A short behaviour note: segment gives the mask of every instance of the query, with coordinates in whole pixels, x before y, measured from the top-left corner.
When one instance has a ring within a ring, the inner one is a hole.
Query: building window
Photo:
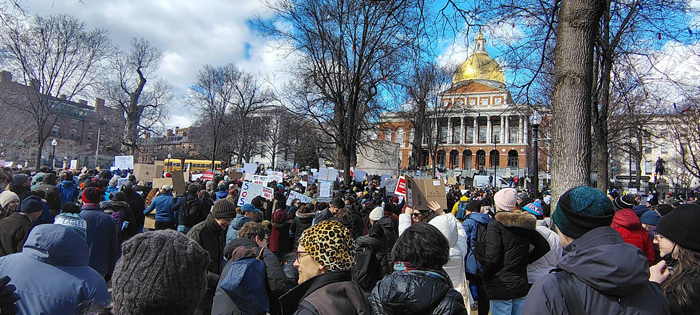
[[[508,153],[508,167],[518,168],[518,155],[517,151],[513,150],[510,150]]]
[[[500,105],[502,103],[502,99],[500,98],[495,98],[494,100],[495,104]]]
[[[94,123],[89,123],[89,128],[91,131],[94,127]]]
[[[71,119],[71,126],[73,127],[77,127],[78,124],[78,120],[76,119]]]
[[[414,132],[415,132],[413,128],[412,128],[409,133],[409,142],[412,143],[414,139]]]
[[[645,161],[645,174],[651,174],[654,172],[655,166],[653,161]]]
[[[486,143],[487,141],[487,126],[483,125],[479,125],[481,126],[478,126],[478,142],[481,143]]]
[[[668,153],[668,149],[666,145],[662,145],[661,144],[660,149],[661,154],[666,154]]]
[[[644,154],[651,154],[652,152],[652,151],[651,147],[647,146],[644,146]]]
[[[637,167],[636,163],[631,163],[630,166],[630,173],[636,173],[637,169]]]
[[[403,147],[405,143],[405,134],[403,129],[400,128],[397,130],[395,142],[400,144],[401,147]]]
[[[92,133],[89,133],[87,136],[87,140],[89,141],[92,140]]]
[[[469,126],[465,129],[467,130],[466,141],[468,143],[473,143],[474,141],[474,128],[473,126]]]
[[[89,144],[86,144],[85,149],[87,150],[91,150],[91,144],[87,143]]]
[[[488,105],[489,103],[489,102],[488,98],[484,98],[482,99],[481,100],[481,105]]]
[[[454,133],[454,137],[453,142],[458,144],[461,143],[462,143],[462,138],[461,131],[462,133],[462,128],[460,127],[461,128],[457,128]]]
[[[493,125],[492,129],[494,143],[501,143],[500,134],[500,126],[497,125]]]
[[[517,143],[518,141],[518,132],[519,130],[518,126],[509,126],[509,140],[508,138],[509,143]]]
[[[474,106],[472,105],[476,105],[476,99],[469,99],[469,105]]]
[[[456,101],[456,105],[459,107],[462,107],[464,105],[464,101],[461,99],[460,99]]]

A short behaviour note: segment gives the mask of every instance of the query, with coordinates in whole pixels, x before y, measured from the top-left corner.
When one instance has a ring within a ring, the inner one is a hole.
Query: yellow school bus
[[[169,159],[164,159],[164,171],[174,171],[187,170],[187,166],[189,165],[189,171],[204,171],[213,169],[216,170],[221,170],[223,165],[225,168],[225,162],[221,161],[215,161],[215,168],[212,168],[212,160],[207,160],[185,159],[182,165],[182,159],[173,158]]]

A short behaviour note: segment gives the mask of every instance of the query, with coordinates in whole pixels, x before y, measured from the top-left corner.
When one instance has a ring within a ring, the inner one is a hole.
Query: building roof
[[[500,65],[489,56],[488,52],[485,51],[485,44],[486,40],[483,36],[481,32],[474,39],[475,46],[474,53],[457,68],[453,76],[452,83],[455,84],[463,81],[479,79],[495,81],[501,83],[505,88],[505,75]]]

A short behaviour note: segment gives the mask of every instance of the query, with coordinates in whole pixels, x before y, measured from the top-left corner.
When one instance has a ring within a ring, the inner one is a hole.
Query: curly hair
[[[260,223],[250,221],[244,224],[241,228],[239,232],[239,238],[247,238],[251,240],[255,240],[256,236],[260,240],[264,239],[267,232],[266,228]]]

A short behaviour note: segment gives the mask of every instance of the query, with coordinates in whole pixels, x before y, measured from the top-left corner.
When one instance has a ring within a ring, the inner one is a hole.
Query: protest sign
[[[312,202],[312,198],[305,195],[301,193],[295,191],[291,191],[288,198],[287,199],[287,206],[291,206],[291,204],[294,199],[298,199],[303,203],[307,203],[307,204]]]
[[[173,183],[173,191],[178,195],[182,195],[186,194],[186,188],[185,183],[184,176],[182,171],[173,171],[171,172],[171,176]]]
[[[78,160],[72,160],[71,159],[69,168],[73,170],[77,169],[77,166]]]
[[[257,168],[257,164],[253,163],[244,163],[244,164],[243,168],[245,173],[255,174]]]
[[[320,185],[319,193],[319,197],[331,197],[331,192],[333,185],[333,181],[324,180],[320,180],[322,181],[319,181]]]
[[[273,171],[268,171],[267,174],[269,178],[270,181],[276,181],[277,183],[281,183],[284,179],[284,174],[283,172]]]
[[[191,180],[194,181],[198,180],[198,179],[202,178],[203,174],[192,174],[191,176]]]
[[[390,196],[394,196],[395,195],[395,191],[398,184],[399,179],[397,179],[389,178],[385,180],[385,189],[386,195]]]
[[[157,188],[159,189],[163,186],[165,185],[172,186],[173,184],[172,178],[155,178],[151,181],[153,181],[153,188]]]
[[[354,173],[354,181],[357,182],[364,182],[367,174],[366,173],[366,172],[359,170],[355,170]]]
[[[213,172],[203,172],[201,179],[204,180],[208,180],[206,181],[212,180],[214,179],[215,173]]]
[[[438,179],[414,179],[410,177],[406,177],[406,205],[417,210],[430,210],[427,205],[429,201],[434,201],[438,203],[442,209],[447,209],[447,204],[445,186],[444,180]]]
[[[269,200],[272,200],[274,195],[274,189],[269,187],[263,187],[262,193],[262,197]]]
[[[397,195],[406,195],[406,180],[404,176],[400,176],[402,177],[399,177],[397,185],[395,191],[394,189],[394,194]]]
[[[327,180],[328,178],[328,169],[324,168],[321,168],[318,172],[318,174],[313,174],[320,180]]]
[[[269,179],[268,176],[256,175],[254,175],[252,181],[253,183],[265,186],[269,183]]]
[[[138,181],[142,180],[147,182],[151,182],[155,178],[160,178],[162,175],[162,166],[157,165],[143,164],[134,164],[134,175]]]
[[[133,155],[130,155],[126,156],[115,156],[114,159],[114,167],[121,170],[132,169],[134,168]]]
[[[263,186],[261,185],[249,182],[244,182],[241,187],[241,191],[239,194],[238,202],[237,206],[242,206],[245,204],[250,204],[252,200],[256,197],[261,195],[263,190]]]
[[[315,180],[314,176],[310,175],[306,175],[308,176],[308,184],[314,184]]]
[[[381,175],[380,184],[380,188],[382,188],[386,186],[386,181],[389,179],[391,179],[391,175],[386,174],[382,174],[384,175]],[[395,186],[391,191],[393,192],[395,188]],[[387,191],[389,191],[388,188]]]
[[[235,171],[237,172],[231,171],[229,173],[229,179],[232,180],[237,180],[242,178],[243,177],[243,173],[241,172]]]

